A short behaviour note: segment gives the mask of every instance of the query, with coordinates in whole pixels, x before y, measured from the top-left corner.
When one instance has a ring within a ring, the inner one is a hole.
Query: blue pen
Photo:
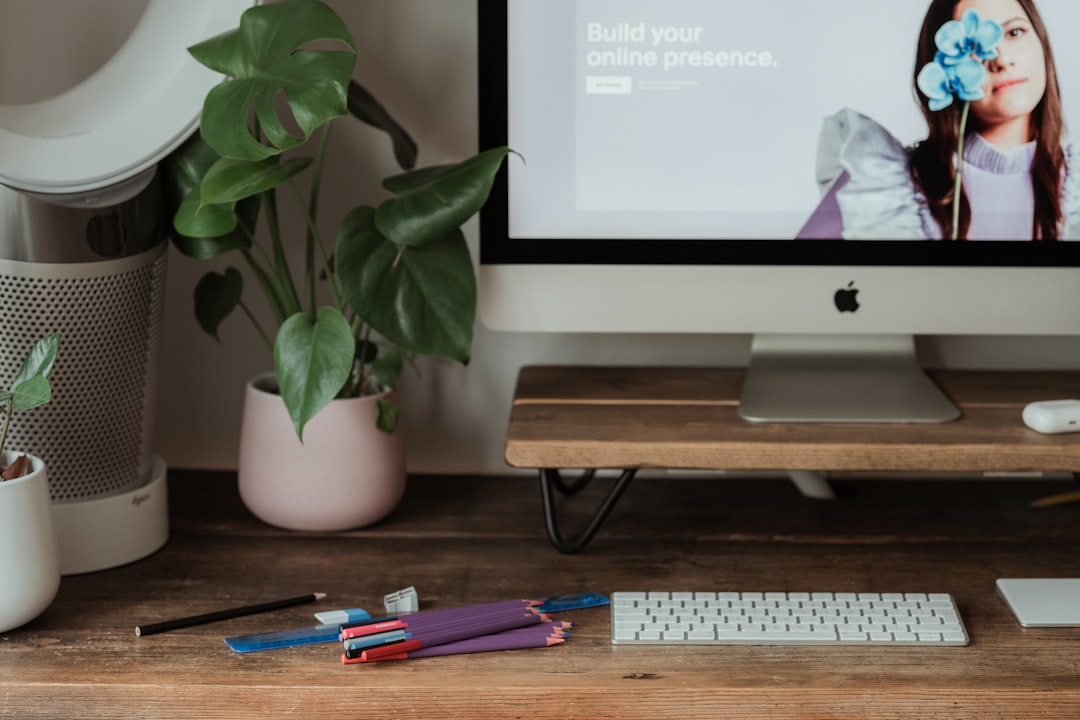
[[[403,641],[411,638],[411,634],[403,630],[394,630],[373,635],[363,636],[348,639],[343,642],[343,646],[346,651],[361,649],[387,644],[394,642]]]

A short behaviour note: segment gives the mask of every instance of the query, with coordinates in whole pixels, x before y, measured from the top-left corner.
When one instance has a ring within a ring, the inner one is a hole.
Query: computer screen
[[[896,2],[892,0],[771,0],[479,0],[480,126],[482,147],[507,143],[515,152],[481,216],[480,261],[481,318],[490,328],[523,331],[752,333],[755,345],[746,392],[782,403],[808,389],[810,405],[840,406],[832,389],[822,398],[806,385],[855,375],[856,359],[902,356],[912,365],[912,337],[927,334],[1051,335],[1080,333],[1080,240],[1080,169],[1076,170],[1067,128],[1080,114],[1080,49],[1067,35],[1080,21],[1080,5],[1070,0],[983,0]],[[851,393],[871,397],[869,409],[741,410],[748,420],[946,421],[956,414],[874,408],[910,394],[901,384],[889,391],[889,365]],[[750,385],[780,356],[812,376]],[[951,167],[961,160],[960,194]]]

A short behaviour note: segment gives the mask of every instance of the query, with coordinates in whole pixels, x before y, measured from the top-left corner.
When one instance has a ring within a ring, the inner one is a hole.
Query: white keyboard
[[[969,640],[952,597],[947,594],[898,593],[676,592],[614,592],[611,598],[612,644],[688,645],[701,644],[807,645],[871,645],[965,646]]]

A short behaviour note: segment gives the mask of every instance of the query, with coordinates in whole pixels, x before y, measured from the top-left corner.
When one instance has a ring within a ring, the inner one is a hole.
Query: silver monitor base
[[[960,411],[921,369],[915,355],[914,339],[910,336],[872,336],[758,335],[753,338],[751,359],[738,409],[740,417],[751,422],[930,423],[948,422],[960,417]]]

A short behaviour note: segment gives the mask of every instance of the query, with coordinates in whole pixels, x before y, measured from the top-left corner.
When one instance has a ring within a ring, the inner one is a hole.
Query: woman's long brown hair
[[[1064,131],[1064,123],[1055,65],[1046,29],[1033,0],[1018,0],[1042,44],[1046,66],[1046,92],[1032,114],[1033,139],[1036,145],[1032,168],[1034,202],[1033,239],[1057,240],[1062,216],[1061,191],[1065,157],[1061,142]],[[962,103],[955,102],[942,110],[930,111],[927,98],[916,89],[915,93],[929,129],[928,138],[916,146],[911,158],[910,171],[914,181],[926,196],[930,212],[941,228],[946,239],[952,234],[953,164],[958,141],[958,129]],[[937,50],[933,36],[945,22],[952,20],[958,0],[933,0],[924,20],[918,44],[914,74],[916,78],[922,67],[933,60]],[[962,190],[958,238],[966,239],[971,219],[970,206]]]

